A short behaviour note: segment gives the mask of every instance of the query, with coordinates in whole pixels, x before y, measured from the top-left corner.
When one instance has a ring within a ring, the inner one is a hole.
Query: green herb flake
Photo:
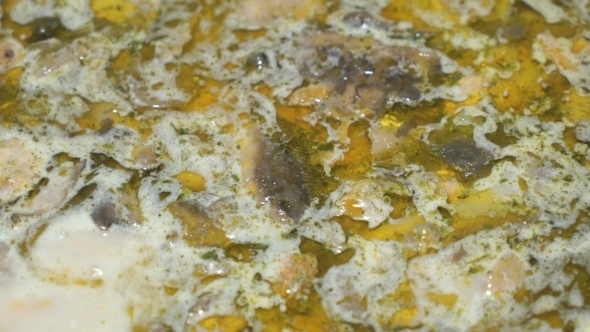
[[[265,244],[261,244],[258,243],[251,245],[251,249],[258,250],[262,250],[262,251],[266,250],[269,246]]]
[[[203,259],[210,260],[218,260],[218,256],[216,251],[210,251],[201,256]]]
[[[331,143],[326,143],[318,146],[318,150],[321,151],[333,151],[334,149],[334,145]]]

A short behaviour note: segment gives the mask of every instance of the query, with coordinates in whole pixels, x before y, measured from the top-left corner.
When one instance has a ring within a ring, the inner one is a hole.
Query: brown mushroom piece
[[[19,208],[12,218],[17,220],[21,216],[34,217],[38,217],[48,212],[64,205],[78,182],[87,164],[87,160],[81,160],[74,164],[62,165],[52,171],[51,179],[47,185],[40,189],[39,193],[32,198],[25,200],[23,206]]]
[[[114,204],[109,202],[103,202],[95,208],[91,214],[91,218],[97,227],[102,230],[108,230],[117,220],[117,213],[116,208]]]
[[[307,31],[302,36],[302,45],[308,48],[307,58],[300,59],[302,64],[301,73],[311,81],[312,85],[318,84],[327,88],[330,93],[323,101],[328,108],[336,108],[348,113],[358,109],[368,108],[380,115],[386,107],[396,104],[415,106],[423,99],[422,91],[437,81],[441,71],[439,60],[435,53],[426,49],[420,49],[408,46],[387,46],[374,42],[370,43],[360,38],[343,36],[336,33],[324,31]],[[345,15],[352,24],[363,25],[373,21],[368,14]]]
[[[303,185],[303,171],[294,158],[279,146],[272,147],[267,145],[263,147],[261,158],[255,170],[255,178],[259,186],[259,194],[264,196],[263,201],[271,204],[274,209],[281,218],[288,217],[295,221],[299,220],[310,203],[308,190]]]
[[[304,169],[300,162],[285,149],[281,145],[272,143],[266,140],[257,133],[252,133],[251,143],[243,150],[242,156],[244,177],[261,205],[270,204],[273,216],[282,220],[290,219],[294,221],[299,221],[310,202],[310,193],[305,183]]]
[[[27,38],[27,43],[33,43],[46,40],[55,37],[56,35],[63,27],[58,17],[41,17],[31,22],[30,25],[33,30],[32,34]]]
[[[514,21],[516,22],[511,22],[502,28],[500,36],[510,42],[525,39],[527,30],[526,26],[523,22],[519,21]]]
[[[256,53],[251,55],[246,59],[245,64],[245,69],[248,71],[261,70],[265,68],[269,67],[270,63],[267,55],[263,52],[258,52]]]
[[[158,165],[158,155],[154,150],[156,149],[151,145],[146,145],[138,149],[136,153],[134,158],[134,162],[143,170],[148,170],[156,168]]]
[[[100,127],[97,132],[98,132],[99,135],[104,135],[110,131],[113,128],[114,122],[113,120],[109,118],[104,118],[100,123]]]
[[[447,143],[441,147],[439,152],[441,157],[453,167],[456,171],[460,172],[461,178],[464,180],[469,180],[473,178],[478,178],[484,175],[490,167],[489,163],[492,159],[492,156],[490,152],[484,149],[478,147],[474,141],[462,138],[458,138]]]

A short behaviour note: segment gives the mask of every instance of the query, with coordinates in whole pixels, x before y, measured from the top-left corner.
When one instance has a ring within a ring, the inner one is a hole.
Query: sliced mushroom
[[[63,27],[58,17],[42,17],[37,19],[30,23],[33,29],[32,34],[27,38],[27,42],[33,43],[46,40],[54,37]]]
[[[245,65],[245,69],[249,71],[256,70],[261,70],[269,66],[270,64],[269,60],[267,56],[264,52],[259,52],[254,54],[253,54],[246,59]]]
[[[272,143],[262,138],[258,132],[253,132],[250,144],[243,150],[242,159],[244,177],[251,190],[255,193],[259,203],[263,205],[267,204],[271,206],[273,216],[283,220],[299,221],[310,202],[310,194],[308,189],[305,185],[304,170],[298,161],[281,146]]]
[[[300,59],[304,76],[328,88],[330,95],[323,101],[328,108],[334,107],[348,113],[358,109],[367,108],[379,113],[386,107],[396,103],[414,106],[422,100],[422,91],[440,75],[440,63],[438,58],[432,51],[405,46],[387,46],[374,42],[370,43],[360,38],[343,36],[333,32],[321,31],[306,31],[302,36],[302,45],[308,48],[307,58]],[[377,22],[365,13],[351,13],[344,18],[357,25],[363,26]]]
[[[440,153],[443,159],[449,163],[453,168],[461,173],[463,179],[468,179],[480,177],[485,173],[492,158],[490,152],[477,146],[474,141],[461,138],[452,141],[446,144],[440,149]]]
[[[91,213],[91,217],[93,221],[98,228],[102,230],[108,230],[117,220],[117,213],[116,208],[114,204],[109,202],[103,202],[95,208],[93,212]]]
[[[45,187],[41,188],[40,192],[31,199],[25,207],[13,215],[13,217],[23,216],[36,217],[43,215],[49,211],[61,206],[65,203],[80,177],[80,175],[85,168],[87,163],[87,160],[81,160],[74,166],[72,166],[68,171],[67,166],[57,167],[52,173],[50,181]],[[68,172],[64,175],[59,175],[64,172]]]

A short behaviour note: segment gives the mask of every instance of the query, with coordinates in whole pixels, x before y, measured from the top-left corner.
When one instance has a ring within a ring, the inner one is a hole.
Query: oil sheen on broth
[[[4,1],[0,8],[0,331],[377,331],[410,330],[494,331],[498,330],[581,331],[590,328],[590,194],[590,80],[590,5],[587,0],[551,1],[330,0],[140,1],[112,0]]]

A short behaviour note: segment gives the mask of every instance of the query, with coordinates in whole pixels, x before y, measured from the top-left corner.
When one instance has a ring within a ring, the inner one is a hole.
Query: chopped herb
[[[265,244],[261,244],[258,243],[251,245],[251,249],[258,250],[262,250],[262,251],[266,250],[269,246]]]
[[[178,199],[184,199],[193,193],[194,192],[190,189],[186,188],[185,187],[179,196]]]
[[[296,228],[289,232],[290,233],[283,234],[283,238],[286,239],[294,239],[298,237],[298,232]]]
[[[308,300],[303,298],[299,298],[298,300],[297,298],[297,305],[296,309],[299,313],[303,313],[307,312],[308,308],[309,308],[309,304]]]
[[[218,260],[218,256],[216,251],[210,251],[201,256],[203,259],[210,260]]]
[[[318,146],[318,150],[321,151],[333,151],[334,149],[334,145],[331,143],[326,143]]]
[[[454,85],[458,83],[458,81],[464,76],[459,72],[455,72],[450,75],[450,79],[449,81],[450,85]]]

